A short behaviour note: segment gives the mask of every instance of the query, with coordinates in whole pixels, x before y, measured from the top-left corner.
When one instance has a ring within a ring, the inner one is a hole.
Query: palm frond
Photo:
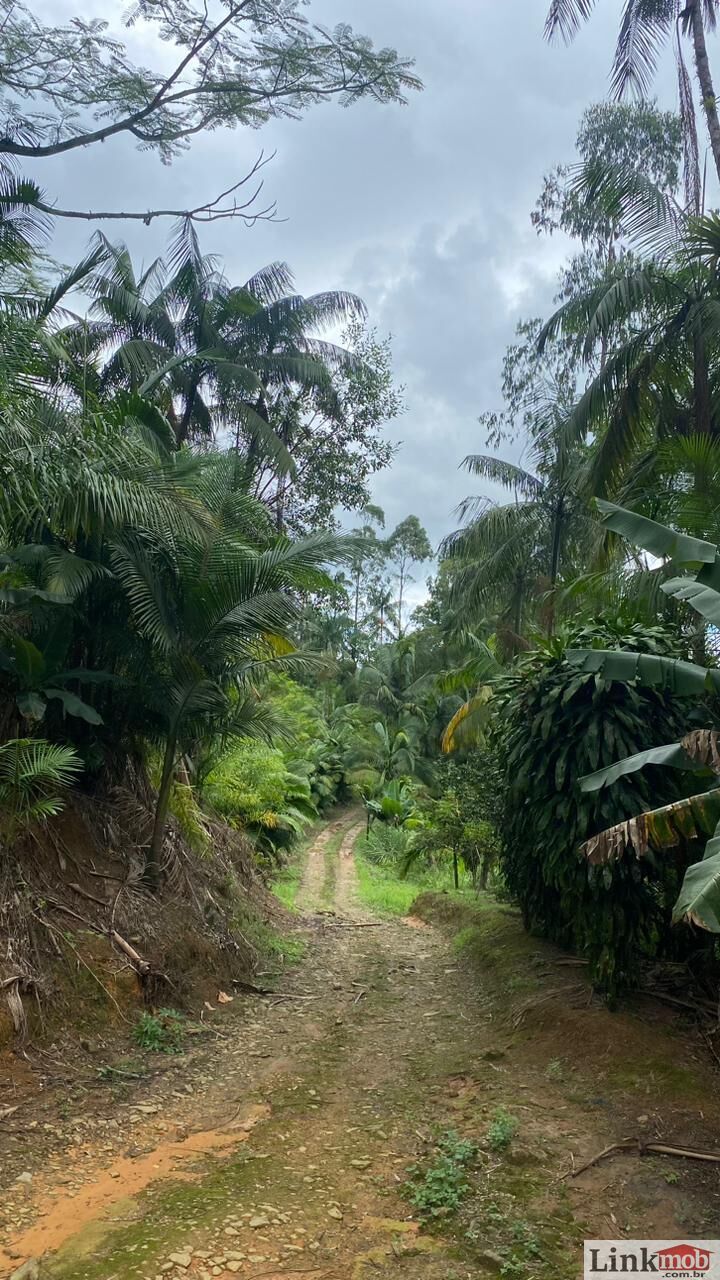
[[[675,0],[626,0],[612,68],[611,88],[615,98],[620,98],[629,90],[640,98],[647,97],[657,66],[659,49],[666,39],[675,19],[677,8]]]
[[[571,43],[584,22],[588,21],[596,0],[552,0],[546,19],[544,34],[546,40],[552,40],[559,36],[567,43]]]
[[[543,481],[536,476],[513,463],[487,455],[467,455],[460,465],[472,474],[500,484],[506,488],[513,489],[525,496],[537,497],[543,492],[544,486]]]

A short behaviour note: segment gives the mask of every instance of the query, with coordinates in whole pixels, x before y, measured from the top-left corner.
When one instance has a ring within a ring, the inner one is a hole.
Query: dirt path
[[[141,1090],[126,1085],[90,1122],[79,1105],[40,1165],[32,1163],[33,1132],[18,1135],[31,1176],[2,1189],[2,1208],[8,1217],[8,1242],[0,1256],[0,1276],[10,1275],[31,1258],[43,1258],[38,1275],[65,1280],[154,1280],[304,1276],[320,1280],[456,1280],[486,1276],[577,1278],[582,1235],[716,1235],[720,1187],[716,1169],[626,1156],[591,1169],[576,1181],[561,1178],[577,1162],[630,1132],[716,1145],[718,1118],[707,1068],[673,1032],[638,1013],[614,1015],[592,1005],[577,972],[553,970],[554,953],[525,938],[513,913],[491,905],[453,948],[445,931],[410,922],[371,918],[359,903],[352,851],[359,824],[352,814],[326,828],[311,849],[299,901],[306,916],[307,954],[275,996],[237,1001],[228,1011],[213,1052],[170,1062],[166,1073]],[[404,1190],[411,1165],[417,1165],[416,1183],[440,1198],[435,1223],[424,1222]],[[458,1155],[466,1138],[479,1149],[466,1169]],[[438,1162],[436,1141],[444,1141],[445,1157]]]

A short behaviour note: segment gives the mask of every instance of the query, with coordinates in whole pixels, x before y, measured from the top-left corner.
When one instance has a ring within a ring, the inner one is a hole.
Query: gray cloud
[[[403,443],[392,470],[376,479],[375,494],[392,524],[412,510],[422,518],[435,542],[453,525],[452,510],[469,483],[456,467],[466,452],[480,448],[477,413],[498,406],[501,359],[519,318],[549,310],[562,243],[536,238],[528,220],[544,171],[570,155],[583,107],[603,97],[621,0],[601,5],[573,48],[549,47],[541,40],[546,0],[313,0],[309,14],[325,24],[345,19],[377,41],[414,55],[426,88],[403,109],[362,104],[345,112],[334,105],[316,109],[302,121],[277,123],[258,133],[218,134],[202,139],[169,170],[121,141],[47,164],[37,173],[45,187],[65,203],[143,208],[160,201],[181,205],[220,189],[248,169],[260,145],[278,154],[266,173],[266,188],[288,221],[247,230],[233,223],[213,224],[202,235],[206,248],[223,256],[229,277],[243,280],[263,262],[282,257],[294,267],[299,289],[350,288],[366,297],[374,325],[393,334],[397,375],[407,388],[408,413],[392,431]],[[162,250],[168,227],[114,227],[146,261]],[[64,226],[57,232],[56,249],[67,261],[78,255],[87,239],[88,227]],[[671,70],[661,80],[661,99],[674,102]],[[110,14],[109,0],[97,0],[96,11]]]

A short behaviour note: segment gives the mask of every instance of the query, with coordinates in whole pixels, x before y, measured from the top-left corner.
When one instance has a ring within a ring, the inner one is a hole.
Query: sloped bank
[[[281,905],[267,890],[255,866],[252,846],[239,831],[205,820],[206,848],[201,854],[191,848],[176,821],[169,822],[161,884],[155,893],[144,882],[144,850],[147,840],[148,808],[129,789],[100,799],[76,796],[66,810],[51,822],[26,833],[2,868],[0,887],[0,1047],[11,1062],[11,1050],[53,1042],[71,1044],[80,1053],[91,1051],[94,1036],[124,1040],[143,1008],[198,1009],[234,983],[249,983],[288,917]]]

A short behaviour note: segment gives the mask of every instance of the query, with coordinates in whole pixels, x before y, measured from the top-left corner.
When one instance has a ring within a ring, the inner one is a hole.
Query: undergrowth
[[[364,832],[355,843],[355,855],[360,901],[370,909],[381,914],[401,916],[407,915],[415,899],[420,892],[449,890],[452,885],[452,874],[450,869],[441,868],[423,869],[418,866],[411,868],[407,875],[403,876],[398,865],[390,860],[379,862],[372,847],[368,851],[368,843]]]
[[[294,911],[298,894],[302,881],[307,858],[308,840],[303,840],[291,853],[287,861],[274,878],[270,887],[273,893],[288,910]]]
[[[493,1113],[487,1136],[488,1144],[493,1151],[501,1151],[508,1148],[519,1127],[519,1121],[503,1108],[497,1108]]]
[[[417,1164],[408,1168],[409,1180],[404,1189],[405,1195],[422,1220],[427,1221],[449,1216],[455,1213],[470,1190],[467,1170],[474,1160],[478,1150],[472,1142],[460,1138],[454,1130],[449,1130],[440,1138],[430,1163]]]
[[[182,1052],[186,1023],[184,1015],[175,1009],[163,1008],[156,1014],[145,1012],[141,1014],[133,1030],[134,1039],[140,1048],[148,1052],[156,1052],[169,1054]]]

